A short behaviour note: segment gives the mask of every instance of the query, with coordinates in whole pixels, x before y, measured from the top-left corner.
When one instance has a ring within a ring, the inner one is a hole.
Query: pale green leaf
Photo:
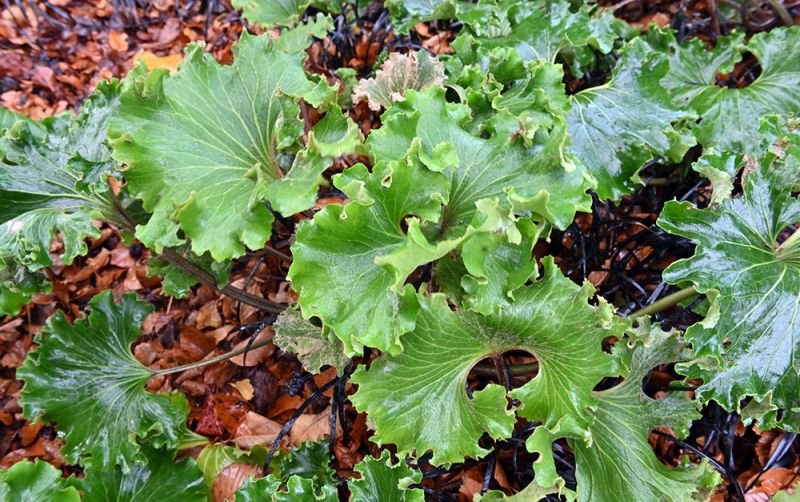
[[[541,486],[535,478],[521,491],[513,495],[507,496],[502,491],[496,490],[488,491],[484,496],[475,498],[475,502],[493,502],[497,501],[514,502],[535,502],[547,499],[548,495],[559,495],[565,498],[569,502],[573,502],[575,493],[561,486],[547,487]],[[563,481],[559,484],[563,486]]]
[[[650,430],[663,425],[685,434],[691,421],[700,417],[696,404],[684,397],[668,396],[659,400],[652,399],[642,391],[642,382],[651,369],[659,365],[689,359],[683,340],[674,333],[665,332],[640,318],[641,325],[632,339],[619,341],[614,351],[626,367],[625,380],[611,389],[595,392],[596,400],[593,423],[589,427],[592,439],[591,444],[578,441],[571,441],[575,454],[578,501],[603,502],[611,500],[629,500],[682,502],[695,499],[703,500],[720,481],[719,475],[705,462],[699,466],[684,464],[677,467],[668,467],[658,459],[648,441]]]
[[[772,500],[775,502],[796,502],[800,501],[800,493],[796,487],[785,490],[781,490],[780,492],[776,493]]]
[[[178,227],[189,238],[193,252],[200,255],[208,251],[215,260],[221,261],[241,255],[246,247],[259,249],[270,235],[272,216],[266,204],[287,216],[313,205],[322,173],[330,164],[330,159],[319,154],[320,148],[295,153],[302,131],[297,98],[316,89],[303,70],[304,53],[291,44],[291,50],[284,50],[280,42],[284,36],[291,38],[294,32],[288,32],[272,43],[268,34],[259,37],[243,34],[232,66],[221,66],[198,45],[190,46],[176,75],[169,77],[165,70],[156,70],[148,75],[143,66],[136,67],[126,79],[118,115],[112,124],[111,134],[115,139],[115,156],[129,165],[126,175],[130,192],[143,201],[145,209],[153,213],[147,224],[137,229],[137,236],[157,251],[164,246],[175,246]],[[331,136],[340,131],[330,126],[346,124],[347,119],[323,118],[324,130],[314,134],[326,137],[324,154],[340,154],[352,147],[358,138],[347,122],[344,136]],[[342,116],[337,110],[328,112]]]
[[[145,392],[144,385],[153,374],[133,357],[130,347],[140,334],[141,323],[152,310],[149,304],[137,300],[135,295],[125,295],[120,304],[115,304],[111,290],[92,298],[89,316],[70,325],[61,311],[55,314],[37,337],[38,348],[28,355],[24,365],[16,373],[25,383],[19,399],[26,417],[56,423],[65,440],[63,452],[71,463],[89,462],[98,469],[108,471],[118,464],[126,474],[137,464],[145,461],[137,440],[146,439],[153,446],[174,449],[184,442],[197,441],[198,437],[190,433],[185,423],[188,410],[187,400],[182,394],[158,395]]]
[[[377,428],[374,440],[380,444],[397,444],[398,454],[433,452],[432,464],[459,462],[466,456],[481,456],[488,452],[479,446],[478,439],[485,433],[495,438],[508,437],[516,420],[513,411],[507,409],[506,391],[493,383],[469,397],[465,389],[466,377],[473,365],[485,358],[512,350],[526,350],[537,358],[540,370],[534,379],[509,393],[509,397],[520,400],[519,416],[543,423],[543,427],[560,436],[589,438],[588,427],[591,420],[587,410],[593,404],[592,389],[605,376],[614,374],[611,358],[602,351],[602,341],[609,336],[620,336],[625,323],[612,319],[612,309],[600,299],[600,307],[591,307],[587,301],[594,293],[590,284],[579,287],[561,275],[551,259],[545,259],[542,278],[514,291],[514,302],[495,315],[486,316],[469,311],[453,312],[441,294],[420,298],[420,309],[415,329],[402,337],[406,349],[398,355],[383,355],[372,363],[368,370],[360,369],[351,378],[360,387],[351,400],[358,410],[366,412]]]
[[[371,109],[375,111],[389,107],[395,102],[405,99],[406,92],[410,89],[419,91],[436,86],[441,87],[445,79],[444,68],[441,62],[424,50],[405,54],[391,53],[373,78],[361,80],[355,90],[353,97],[354,102],[366,99]]]
[[[371,174],[363,165],[356,165],[334,179],[334,184],[353,200],[347,206],[328,205],[311,220],[301,223],[292,251],[294,260],[288,274],[294,290],[300,294],[299,301],[305,317],[317,316],[334,329],[337,336],[343,341],[348,354],[360,354],[362,344],[394,352],[402,350],[398,336],[412,329],[417,306],[412,286],[399,288],[397,293],[390,288],[395,281],[392,272],[374,263],[376,258],[401,248],[407,238],[400,225],[407,214],[429,219],[437,214],[447,191],[446,178],[442,174],[429,171],[418,163],[408,166],[397,162],[377,164]]]
[[[371,174],[362,166],[355,166],[333,181],[353,201],[345,207],[329,205],[300,228],[293,248],[294,260],[289,275],[305,317],[317,316],[345,343],[346,354],[357,355],[363,345],[397,354],[402,348],[401,335],[413,329],[416,304],[411,287],[404,282],[416,268],[438,259],[479,234],[499,234],[515,245],[522,240],[515,219],[534,213],[563,227],[571,222],[577,209],[588,210],[590,199],[586,193],[589,183],[583,175],[564,163],[563,144],[566,138],[564,122],[549,117],[528,147],[506,130],[486,139],[468,132],[460,125],[469,118],[469,107],[447,103],[442,88],[432,88],[420,93],[409,89],[405,100],[394,105],[382,116],[383,126],[371,134],[368,145],[377,162]]]
[[[549,108],[554,95],[564,95],[560,83],[544,80],[553,87],[544,88],[532,111],[541,111],[540,125],[533,143],[527,147],[512,134],[506,135],[503,129],[485,140],[465,130],[463,125],[470,120],[468,107],[446,103],[443,90],[434,88],[421,93],[409,91],[407,99],[396,104],[382,116],[383,126],[372,132],[367,143],[374,157],[382,159],[403,160],[416,151],[423,163],[439,171],[441,167],[427,159],[435,159],[437,153],[445,153],[439,145],[444,144],[457,156],[458,163],[443,171],[449,178],[450,190],[446,211],[439,223],[440,233],[446,238],[462,234],[478,210],[476,203],[482,199],[499,199],[502,207],[520,212],[532,211],[563,229],[570,224],[577,210],[588,210],[590,199],[585,192],[589,185],[582,174],[564,158],[565,126],[559,115],[551,115]],[[541,72],[546,72],[550,67],[542,67]]]

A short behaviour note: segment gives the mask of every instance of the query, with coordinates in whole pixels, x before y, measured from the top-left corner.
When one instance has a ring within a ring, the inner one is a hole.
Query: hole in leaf
[[[552,453],[555,460],[556,471],[565,482],[567,488],[575,490],[577,486],[575,474],[575,458],[574,453],[567,443],[565,439],[559,439],[553,443]]]
[[[796,224],[791,224],[782,229],[779,233],[776,240],[776,248],[783,244],[786,240],[800,229],[800,225]]]
[[[748,86],[754,82],[761,74],[762,68],[757,58],[750,52],[743,53],[742,60],[736,63],[732,71],[727,74],[723,74],[717,73],[715,85],[723,88],[743,88]]]
[[[622,384],[625,380],[621,377],[604,377],[593,389],[593,391],[597,392],[609,390]]]
[[[672,393],[686,392],[696,388],[688,383],[679,382],[683,378],[674,371],[674,364],[664,364],[653,368],[642,382],[642,392],[646,394],[650,398],[658,400],[666,397]]]
[[[449,86],[446,86],[445,91],[445,98],[447,102],[452,103],[460,103],[461,99],[457,91],[453,88]]]
[[[648,441],[655,454],[657,460],[667,467],[674,468],[678,465],[673,459],[680,458],[685,449],[677,442],[673,431],[668,427],[656,427],[651,431],[648,437]]]
[[[503,354],[498,360],[506,370],[504,375],[499,375],[494,357],[486,357],[482,359],[471,368],[467,378],[467,384],[468,394],[484,389],[488,384],[507,385],[510,390],[520,387],[538,375],[538,364],[535,357],[526,351],[516,350]]]

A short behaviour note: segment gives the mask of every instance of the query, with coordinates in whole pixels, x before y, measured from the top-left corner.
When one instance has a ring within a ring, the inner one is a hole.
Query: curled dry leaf
[[[318,414],[304,414],[299,417],[294,424],[289,434],[290,441],[294,446],[298,446],[307,441],[318,441],[323,438],[330,436],[330,419],[331,409],[329,408]]]
[[[238,366],[250,367],[255,366],[266,360],[275,350],[275,346],[270,344],[250,350],[243,354],[231,358],[230,361]],[[251,345],[256,344],[273,336],[272,330],[266,327],[256,338]],[[249,339],[236,344],[234,350],[245,348],[250,343]]]
[[[395,102],[405,99],[406,92],[411,89],[419,91],[436,86],[441,87],[445,79],[444,68],[440,61],[430,56],[427,51],[419,51],[406,54],[392,53],[383,65],[374,78],[360,81],[354,92],[353,99],[354,103],[367,98],[370,109],[375,111],[389,107]]]
[[[261,445],[270,446],[277,436],[281,429],[281,424],[265,417],[254,412],[248,412],[240,423],[235,432],[234,443],[238,446],[245,449],[250,449],[256,445]]]
[[[254,395],[254,388],[252,384],[249,379],[244,379],[239,381],[232,383],[232,385],[241,395],[244,399],[248,401],[252,399]]]

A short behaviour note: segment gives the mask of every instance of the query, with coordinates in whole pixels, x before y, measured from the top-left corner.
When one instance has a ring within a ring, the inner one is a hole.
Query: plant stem
[[[696,290],[692,285],[690,287],[683,289],[662,298],[632,313],[629,317],[634,318],[657,313],[677,304],[698,294]]]
[[[267,339],[255,342],[248,347],[248,346],[238,349],[207,359],[170,368],[152,371],[151,379],[152,378],[159,376],[181,372],[214,364],[226,360],[244,353],[251,350],[254,350],[272,343],[272,338],[271,336]]]
[[[164,248],[161,255],[164,258],[171,264],[197,279],[202,283],[209,286],[234,299],[243,303],[271,313],[279,313],[285,310],[285,306],[270,301],[252,294],[242,289],[229,285],[230,284],[220,287],[213,276],[209,273],[188,260],[180,254],[169,248]]]
[[[294,262],[292,257],[281,252],[269,246],[265,246],[262,251],[266,254],[269,254],[277,257],[289,263]]]
[[[527,363],[511,365],[508,365],[508,371],[511,376],[520,376],[534,374],[538,371],[539,365],[535,362],[531,363]],[[483,376],[497,376],[498,372],[493,364],[482,363],[475,366],[472,370],[477,374]]]
[[[783,4],[782,0],[767,0],[767,2],[770,6],[778,15],[781,19],[784,25],[789,26],[794,25],[794,20],[792,16]]]
[[[244,290],[228,284],[223,286],[218,285],[213,275],[199,267],[171,248],[164,248],[160,255],[171,264],[206,285],[240,302],[270,313],[279,313],[285,310],[285,306],[254,295]],[[111,193],[110,198],[115,215],[114,222],[130,233],[134,235],[137,223],[124,208],[119,200],[115,195]]]

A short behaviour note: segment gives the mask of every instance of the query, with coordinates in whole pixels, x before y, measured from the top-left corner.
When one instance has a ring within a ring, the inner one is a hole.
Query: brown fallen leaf
[[[330,416],[331,410],[329,408],[318,414],[305,414],[300,416],[295,422],[289,433],[289,438],[292,445],[297,446],[307,441],[317,441],[325,437],[330,437]]]
[[[250,449],[256,445],[270,446],[277,436],[283,425],[254,412],[248,412],[242,420],[234,433],[233,441],[240,447],[246,449]]]
[[[212,488],[212,498],[214,502],[234,501],[235,492],[239,490],[247,478],[257,474],[259,470],[259,466],[243,463],[234,463],[226,467],[220,472],[215,481]]]
[[[241,395],[244,400],[249,401],[253,398],[254,394],[254,389],[249,379],[243,379],[235,382],[231,384]]]
[[[183,59],[183,54],[174,54],[166,56],[158,56],[149,51],[141,51],[134,56],[134,61],[140,61],[144,62],[149,72],[151,72],[155,69],[166,68],[173,74],[177,71],[177,67]]]
[[[122,52],[127,51],[129,46],[128,40],[128,36],[126,33],[117,31],[111,31],[109,34],[109,45],[113,51]]]

